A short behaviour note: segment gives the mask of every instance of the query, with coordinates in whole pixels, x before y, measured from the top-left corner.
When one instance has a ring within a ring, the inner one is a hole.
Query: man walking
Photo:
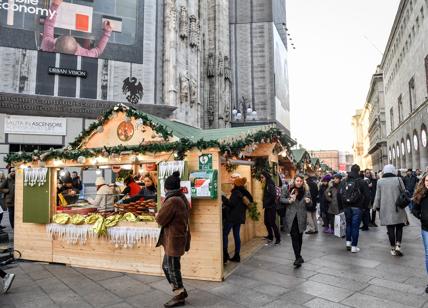
[[[308,234],[314,234],[318,233],[317,217],[316,217],[318,197],[319,193],[317,181],[317,179],[313,173],[309,175],[307,179],[307,183],[309,187],[312,203],[311,207],[307,207],[307,217],[309,230],[305,233]]]
[[[373,194],[374,185],[373,181],[373,177],[371,171],[367,168],[364,172],[364,180],[367,184],[370,192],[370,201],[367,208],[363,209],[362,210],[362,221],[363,225],[361,228],[362,231],[368,231],[369,229],[369,225],[371,224],[370,213],[372,206],[375,194]]]
[[[15,168],[11,167],[9,170],[9,172],[8,176],[6,180],[0,184],[0,192],[3,192],[5,197],[4,196],[4,201],[6,206],[8,210],[9,217],[9,221],[12,228],[13,230],[14,226],[14,219],[15,187]]]
[[[406,173],[406,176],[403,177],[403,181],[406,189],[411,197],[412,196],[413,196],[416,185],[418,181],[417,177],[416,176],[413,172],[412,169],[408,169]]]
[[[362,211],[363,209],[367,209],[371,199],[371,196],[369,188],[366,182],[360,178],[360,167],[356,164],[351,167],[351,171],[339,191],[339,195],[338,199],[340,206],[344,208],[346,220],[346,248],[353,253],[357,253],[361,250],[358,248],[359,228],[361,223]]]

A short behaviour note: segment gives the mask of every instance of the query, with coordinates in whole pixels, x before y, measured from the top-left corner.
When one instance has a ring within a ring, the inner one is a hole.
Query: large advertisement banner
[[[51,0],[0,0],[0,23],[1,27],[11,28],[15,30],[30,31],[34,32],[37,49],[48,52],[54,52],[96,58],[101,57],[110,44],[133,45],[135,41],[135,34],[137,26],[137,10],[138,0]]]
[[[276,120],[282,124],[285,128],[290,129],[290,106],[289,87],[288,64],[288,53],[286,48],[274,24],[273,26],[274,38],[274,60],[275,82],[275,102]]]

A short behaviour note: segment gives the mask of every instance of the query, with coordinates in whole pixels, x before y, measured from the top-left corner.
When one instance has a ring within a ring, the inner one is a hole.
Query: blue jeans
[[[428,232],[423,230],[421,231],[425,252],[425,258],[426,270],[428,274]]]
[[[234,224],[226,223],[224,227],[223,234],[223,248],[226,253],[228,249],[228,237],[231,230],[233,230],[233,234],[235,245],[235,255],[239,255],[241,247],[240,232],[240,230],[241,224]]]
[[[346,219],[346,241],[348,241],[352,242],[352,246],[356,247],[358,244],[359,232],[359,228],[361,223],[361,219],[362,211],[360,208],[356,208],[350,207],[352,208],[345,208],[344,211]]]

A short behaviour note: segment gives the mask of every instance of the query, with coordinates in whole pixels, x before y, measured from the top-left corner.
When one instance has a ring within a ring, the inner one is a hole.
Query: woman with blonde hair
[[[426,172],[422,177],[417,186],[414,194],[413,199],[414,206],[412,212],[414,216],[420,220],[421,224],[421,233],[424,246],[425,254],[425,260],[426,270],[428,274],[428,173]],[[428,294],[428,285],[424,291]]]
[[[303,240],[303,234],[306,229],[307,223],[307,207],[310,207],[312,203],[310,196],[310,190],[304,179],[304,176],[299,174],[295,176],[293,185],[291,186],[289,198],[285,200],[286,208],[287,206],[286,215],[286,222],[289,227],[291,236],[293,249],[296,259],[293,265],[297,268],[301,267],[304,261],[301,255],[301,252]]]

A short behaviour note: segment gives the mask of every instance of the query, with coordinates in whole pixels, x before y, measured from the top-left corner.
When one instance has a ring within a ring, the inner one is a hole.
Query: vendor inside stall
[[[83,187],[82,182],[79,175],[77,171],[73,171],[71,174],[72,184],[73,182],[73,188],[78,189],[76,190],[82,191]]]
[[[59,186],[58,191],[58,196],[59,200],[62,205],[67,205],[74,204],[78,201],[80,191],[74,187],[73,186],[73,181],[69,174],[70,173],[66,174],[60,179],[61,183]]]
[[[147,174],[145,174],[143,178],[144,186],[137,195],[133,196],[130,195],[131,197],[124,200],[123,201],[124,204],[128,204],[132,202],[135,202],[139,200],[145,200],[143,201],[152,200],[157,200],[157,189],[155,185],[155,183],[152,177],[148,172]]]
[[[95,199],[89,198],[88,197],[88,202],[92,205],[98,208],[98,210],[105,211],[112,210],[114,209],[113,204],[114,206],[114,194],[115,196],[113,189],[108,185],[106,183],[103,177],[97,177],[95,183],[97,191]]]
[[[135,178],[136,177],[131,174],[124,179],[124,183],[126,186],[122,193],[124,196],[128,196],[130,198],[137,196],[140,192],[142,188],[141,187],[137,182],[136,184]]]

